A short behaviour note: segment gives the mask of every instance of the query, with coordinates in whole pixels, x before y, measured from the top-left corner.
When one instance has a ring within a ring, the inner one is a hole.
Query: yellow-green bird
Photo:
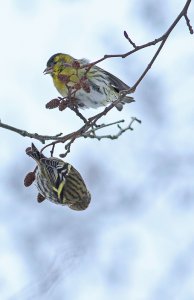
[[[37,164],[37,169],[35,175],[35,179],[37,188],[40,194],[43,196],[41,202],[46,198],[52,202],[56,204],[66,205],[70,208],[74,210],[83,210],[87,208],[91,200],[91,196],[80,173],[70,164],[63,161],[63,160],[53,157],[47,158],[40,152],[38,150],[32,142],[32,146],[26,149],[26,154],[33,158]]]
[[[90,62],[86,59],[76,59],[71,56],[67,54],[57,53],[50,57],[47,63],[47,67],[44,71],[45,74],[49,74],[52,76],[54,85],[58,91],[63,97],[67,97],[69,92],[71,88],[76,88],[75,98],[76,104],[81,108],[97,108],[101,106],[105,106],[109,103],[113,102],[118,99],[119,93],[120,91],[129,89],[130,87],[118,78],[110,73],[99,67],[94,64],[88,71],[88,66],[81,68]],[[125,96],[116,106],[118,110],[122,110],[123,104],[133,102],[133,97]]]

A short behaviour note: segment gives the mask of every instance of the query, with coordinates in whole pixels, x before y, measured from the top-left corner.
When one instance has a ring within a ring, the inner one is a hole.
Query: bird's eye
[[[47,67],[53,67],[57,62],[52,61],[52,62],[47,63]]]

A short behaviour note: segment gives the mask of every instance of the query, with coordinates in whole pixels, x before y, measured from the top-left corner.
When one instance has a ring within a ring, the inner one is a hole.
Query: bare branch
[[[68,89],[68,95],[65,99],[60,97],[52,100],[46,104],[46,108],[52,109],[58,107],[60,111],[62,111],[67,108],[71,109],[85,124],[77,130],[63,136],[62,133],[52,136],[40,135],[36,133],[30,133],[25,130],[19,129],[9,125],[5,124],[0,121],[0,127],[17,133],[25,137],[33,138],[43,143],[48,140],[53,141],[42,148],[42,152],[46,148],[51,146],[51,157],[53,154],[55,145],[59,143],[66,143],[65,147],[66,151],[62,156],[65,157],[70,151],[70,149],[75,140],[80,137],[101,139],[105,138],[112,139],[116,139],[128,130],[132,130],[133,121],[142,122],[133,117],[129,125],[124,128],[120,127],[119,123],[125,121],[122,120],[107,124],[98,125],[97,122],[118,104],[128,94],[133,93],[153,65],[172,31],[181,19],[184,18],[191,34],[193,34],[193,29],[187,14],[189,6],[192,0],[187,0],[182,10],[165,33],[160,37],[142,45],[136,45],[128,35],[126,31],[124,31],[124,35],[131,45],[132,45],[133,49],[126,53],[122,54],[104,55],[104,57],[81,67],[77,61],[76,68],[85,68],[87,73],[92,66],[106,59],[116,57],[124,58],[140,50],[160,43],[158,48],[147,66],[141,75],[130,89],[121,91],[117,100],[111,103],[101,112],[88,119],[86,119],[78,109],[75,94],[81,88],[89,93],[89,87],[87,81],[87,76],[83,76],[78,83],[77,83],[72,88],[67,86],[68,81],[65,77],[61,78]],[[117,134],[113,135],[96,135],[96,131],[116,124],[117,124],[119,130]]]
[[[97,125],[97,127],[93,128],[90,130],[88,130],[86,134],[83,134],[83,137],[87,137],[87,135],[89,135],[91,133],[95,133],[96,131],[101,129],[107,127],[114,125],[117,125],[121,123],[123,123],[126,121],[123,119],[121,120],[119,120],[111,123],[105,124]]]
[[[45,144],[45,141],[50,140],[56,140],[63,134],[61,133],[57,134],[53,136],[41,135],[40,135],[36,133],[30,133],[25,130],[16,128],[16,127],[11,126],[7,124],[3,123],[0,120],[0,127],[11,131],[15,132],[24,137],[27,137],[32,138],[38,140],[42,143]]]
[[[136,49],[137,48],[136,44],[132,41],[128,35],[129,34],[125,31],[124,30],[124,35],[125,37],[130,43],[133,47],[134,48]]]
[[[74,111],[79,118],[82,119],[85,124],[87,123],[87,119],[80,113],[77,107],[78,106],[74,106],[69,108],[73,111]]]
[[[76,136],[72,137],[72,138],[65,146],[66,152],[61,154],[60,155],[61,159],[62,158],[66,157],[68,153],[70,153],[71,146],[74,142],[76,138]]]
[[[190,21],[187,15],[188,14],[184,14],[184,18],[185,16],[186,23],[189,29],[191,35],[192,34],[194,33],[194,32],[192,27],[190,23]]]
[[[186,22],[191,34],[193,33],[193,30],[191,24],[190,26],[190,21],[187,15],[187,12],[190,4],[192,0],[187,0],[182,10],[168,29],[162,36],[152,41],[142,45],[138,46],[129,38],[127,33],[128,32],[124,31],[124,35],[127,40],[128,38],[128,40],[133,47],[134,49],[124,54],[104,55],[104,57],[98,60],[87,65],[83,66],[84,67],[88,66],[90,68],[94,65],[105,60],[106,59],[116,57],[125,58],[130,55],[138,51],[147,47],[155,45],[160,42],[162,42],[161,43],[155,54],[146,68],[139,78],[132,87],[128,90],[124,91],[126,96],[126,94],[135,92],[136,89],[149,70],[152,66],[163,47],[167,40],[169,36],[177,24],[181,19],[183,17],[185,18]]]
[[[75,135],[66,145],[65,147],[66,151],[65,153],[60,154],[60,157],[63,158],[67,156],[67,155],[70,151],[71,146],[76,139],[82,137],[86,138],[90,138],[99,140],[104,139],[111,139],[113,140],[118,138],[125,132],[130,129],[131,130],[133,130],[133,128],[131,127],[134,122],[135,121],[139,123],[141,123],[142,122],[138,119],[134,117],[130,118],[132,119],[130,123],[124,128],[120,128],[122,127],[118,124],[125,122],[125,120],[121,120],[106,124],[97,125],[97,127],[95,127],[89,130],[84,132],[80,135],[76,137],[76,133]],[[96,135],[96,131],[112,125],[117,125],[117,126],[119,129],[118,133],[114,135]],[[45,149],[47,146],[44,147],[44,148]],[[54,144],[53,142],[52,144]]]
[[[118,133],[114,135],[97,135],[91,134],[98,130],[98,128],[96,128],[88,132],[82,135],[86,138],[89,138],[87,137],[100,140],[103,139],[112,139],[110,140],[118,139],[122,134],[128,130],[133,130],[132,125],[135,121],[139,123],[141,123],[141,120],[140,120],[135,117],[130,118],[132,119],[128,126],[127,126],[124,128],[123,128],[119,125],[117,126],[119,129]],[[118,124],[118,122],[115,122],[110,125],[117,124]],[[106,127],[108,125],[107,123]],[[122,121],[124,121],[123,119]]]
[[[126,31],[124,31],[124,35],[126,39],[130,42],[134,49],[124,54],[104,55],[104,57],[96,61],[80,67],[81,68],[86,68],[86,72],[88,72],[92,66],[108,58],[117,57],[124,58],[140,50],[150,46],[155,45],[160,42],[160,44],[149,64],[135,83],[130,89],[120,92],[120,95],[117,100],[112,103],[108,106],[100,113],[92,117],[87,120],[83,119],[83,116],[79,113],[75,111],[78,116],[85,122],[85,125],[75,132],[70,135],[64,137],[59,141],[54,142],[46,146],[42,150],[48,146],[53,145],[53,143],[58,143],[60,142],[65,143],[68,139],[69,141],[67,145],[67,150],[65,154],[62,155],[66,156],[69,152],[72,144],[78,137],[82,137],[99,138],[97,139],[106,138],[110,138],[114,139],[119,137],[122,133],[129,129],[132,126],[128,126],[125,130],[121,128],[118,134],[113,136],[112,135],[104,136],[96,136],[95,131],[92,127],[97,126],[97,122],[100,118],[104,116],[117,104],[122,100],[124,96],[130,93],[133,93],[136,89],[154,63],[156,59],[161,51],[169,36],[175,27],[182,17],[185,17],[187,21],[187,25],[189,26],[191,33],[191,27],[190,23],[187,18],[187,14],[188,8],[192,0],[187,0],[182,10],[168,29],[162,36],[152,41],[142,45],[138,46],[130,39]]]

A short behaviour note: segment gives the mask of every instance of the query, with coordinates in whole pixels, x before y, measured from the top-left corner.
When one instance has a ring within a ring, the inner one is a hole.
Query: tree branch
[[[124,31],[124,35],[126,39],[130,42],[134,49],[124,54],[120,54],[106,55],[100,59],[87,65],[83,66],[83,67],[87,67],[88,66],[89,69],[94,65],[105,60],[105,59],[117,57],[124,58],[138,51],[148,47],[153,46],[160,42],[161,42],[160,46],[159,47],[148,65],[144,71],[139,78],[131,88],[125,91],[124,90],[125,95],[135,92],[136,89],[151,67],[162,49],[168,38],[171,33],[177,24],[181,19],[183,17],[185,18],[186,22],[187,25],[191,34],[193,34],[193,30],[188,17],[187,14],[189,6],[192,0],[187,0],[182,10],[168,29],[162,36],[147,43],[137,46],[129,37],[126,31]]]
[[[44,144],[47,140],[56,140],[63,134],[61,133],[57,134],[54,136],[41,135],[36,133],[30,133],[25,130],[16,128],[16,127],[11,126],[7,124],[3,123],[0,120],[0,127],[11,131],[15,132],[24,137],[27,137],[35,139],[39,141]]]
[[[131,117],[131,122],[124,128],[123,128],[116,122],[112,123],[111,125],[116,123],[119,130],[117,134],[113,135],[99,135],[93,134],[100,128],[96,128],[91,130],[84,134],[83,133],[83,137],[87,138],[88,137],[90,138],[99,140],[104,139],[112,139],[110,140],[118,139],[122,134],[128,130],[133,130],[132,125],[135,121],[139,123],[141,123],[141,120],[140,120],[135,117]],[[108,125],[103,126],[105,127]],[[122,121],[124,121],[123,119]]]
[[[82,66],[82,68],[88,67],[91,68],[92,66],[97,64],[107,59],[112,58],[125,58],[130,55],[138,51],[148,47],[156,45],[158,43],[163,41],[167,39],[169,35],[173,30],[182,17],[185,17],[187,25],[189,28],[191,34],[193,34],[193,30],[190,30],[191,27],[189,18],[188,18],[187,13],[189,6],[192,0],[187,0],[182,10],[172,24],[168,29],[162,36],[151,41],[147,43],[137,46],[129,37],[126,31],[124,31],[124,35],[125,37],[130,43],[133,47],[134,49],[130,51],[123,54],[106,54],[101,58],[89,64]]]
[[[72,145],[76,139],[81,137],[88,138],[95,138],[99,140],[104,138],[113,139],[119,138],[122,134],[128,130],[132,130],[132,125],[133,121],[142,122],[135,118],[132,118],[131,122],[125,128],[121,128],[119,124],[122,120],[107,124],[97,124],[97,122],[118,104],[128,94],[133,93],[151,68],[162,49],[172,31],[181,19],[184,18],[190,33],[193,34],[193,29],[187,14],[189,6],[192,0],[187,0],[183,8],[165,33],[160,37],[142,45],[137,45],[128,35],[126,31],[124,31],[124,35],[133,48],[132,50],[123,54],[104,55],[104,57],[86,65],[76,67],[86,68],[86,74],[90,69],[90,68],[98,63],[103,61],[106,59],[116,57],[124,58],[134,53],[143,49],[160,43],[160,44],[154,55],[143,72],[130,89],[121,91],[117,100],[111,103],[101,112],[88,119],[87,119],[81,114],[76,105],[76,101],[75,97],[76,91],[82,87],[83,89],[87,90],[87,82],[84,81],[87,76],[84,76],[82,81],[69,89],[68,97],[64,98],[60,97],[52,100],[46,104],[46,108],[52,109],[58,107],[61,112],[63,110],[68,107],[85,123],[82,127],[75,131],[65,135],[59,134],[52,136],[40,135],[36,133],[30,133],[25,130],[19,129],[9,125],[5,124],[0,121],[0,127],[17,133],[22,136],[32,138],[44,143],[48,140],[52,140],[53,141],[42,148],[42,152],[46,148],[52,146],[51,155],[53,154],[56,143],[66,143],[65,147],[66,151],[62,156],[66,156],[70,151]],[[117,124],[119,129],[118,133],[114,135],[96,135],[96,131],[116,124]]]

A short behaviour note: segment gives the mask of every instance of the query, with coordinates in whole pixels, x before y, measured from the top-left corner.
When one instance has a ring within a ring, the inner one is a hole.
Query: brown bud
[[[63,100],[61,100],[61,101],[58,107],[59,107],[59,111],[62,111],[66,109],[68,105],[67,106],[67,101]]]
[[[72,63],[72,67],[74,68],[78,68],[76,69],[80,68],[80,63],[76,60],[75,59]]]
[[[85,75],[86,76],[82,76],[80,80],[80,82],[84,82],[87,81],[87,76]]]
[[[126,31],[124,31],[124,36],[127,40],[128,39],[128,35]]]
[[[38,192],[37,199],[38,203],[39,203],[43,202],[46,198],[46,197],[39,193]]]
[[[54,99],[53,99],[46,104],[45,107],[48,109],[53,109],[59,106],[60,103],[60,99],[56,98]]]
[[[58,79],[62,82],[66,84],[69,82],[69,76],[61,74],[59,74],[58,77]]]
[[[88,83],[86,82],[81,82],[81,85],[83,89],[86,93],[90,93],[90,87]]]
[[[76,83],[74,86],[74,88],[76,91],[80,89],[81,89],[81,84],[80,83]]]
[[[29,186],[34,182],[35,178],[35,173],[33,172],[29,172],[26,176],[24,180],[24,186],[28,187]]]

